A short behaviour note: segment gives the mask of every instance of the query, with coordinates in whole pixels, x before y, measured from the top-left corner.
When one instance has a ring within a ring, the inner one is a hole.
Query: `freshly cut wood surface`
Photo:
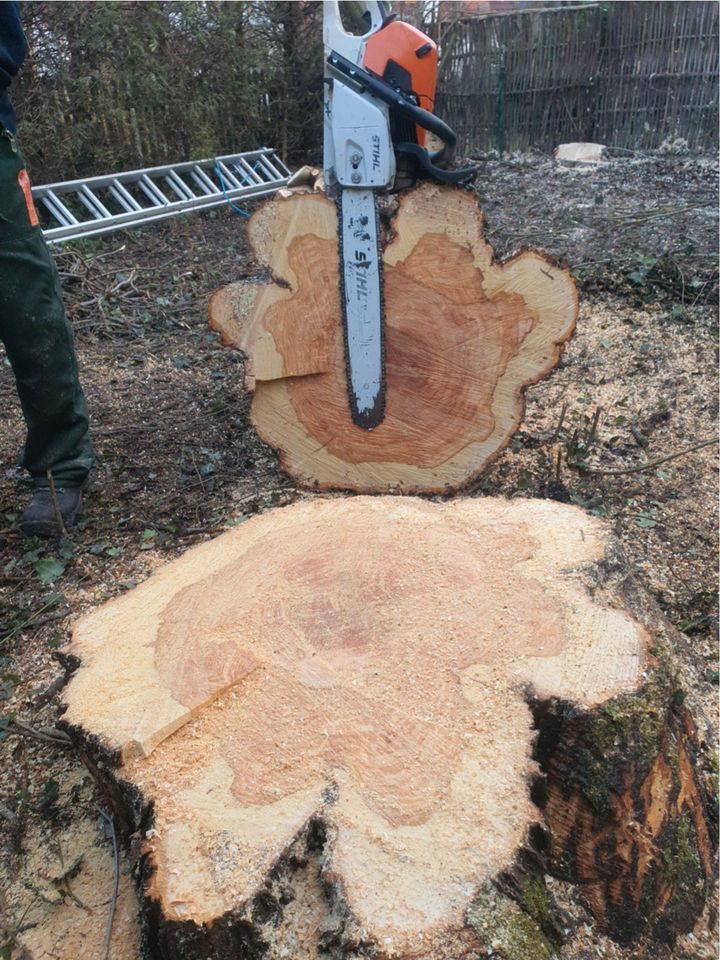
[[[543,817],[529,796],[538,770],[532,751],[542,704],[563,703],[587,716],[617,696],[636,697],[653,663],[648,631],[621,606],[617,577],[601,573],[610,542],[605,527],[576,508],[543,501],[468,500],[436,505],[407,497],[319,500],[269,512],[173,561],[139,587],[83,618],[75,629],[71,651],[82,663],[66,691],[66,724],[110,785],[129,830],[145,829],[145,928],[154,948],[184,959],[237,957],[238,943],[265,944],[273,957],[315,958],[332,941],[343,957],[361,943],[377,957],[451,960],[511,934],[518,915],[546,950],[548,929],[523,899],[498,903],[494,880],[516,869],[547,898],[537,853],[522,867],[532,825]],[[699,837],[704,808],[690,767],[675,818],[694,806],[693,832]],[[561,721],[556,721],[547,765],[564,744]],[[652,897],[641,906],[652,915]]]
[[[253,393],[252,418],[262,438],[279,451],[285,468],[305,485],[373,492],[444,491],[460,487],[478,474],[517,429],[523,413],[523,388],[545,376],[558,361],[561,344],[573,333],[578,297],[570,274],[534,252],[523,252],[504,264],[497,264],[483,234],[482,215],[473,196],[461,190],[427,184],[401,196],[383,253],[386,348],[386,416],[372,432],[353,424],[348,405],[339,283],[337,206],[321,194],[293,195],[266,203],[249,221],[250,240],[260,260],[270,267],[275,282],[264,285],[235,284],[217,291],[210,303],[210,324],[248,357],[246,384]]]

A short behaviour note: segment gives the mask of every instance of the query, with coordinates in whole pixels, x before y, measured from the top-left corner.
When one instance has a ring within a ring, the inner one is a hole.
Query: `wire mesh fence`
[[[701,0],[666,0],[662,2],[616,2],[559,7],[476,18],[460,17],[445,25],[437,112],[457,130],[464,152],[495,149],[502,152],[535,147],[549,151],[562,141],[592,141],[627,149],[656,149],[665,142],[684,138],[691,150],[716,149],[718,132],[718,3]]]

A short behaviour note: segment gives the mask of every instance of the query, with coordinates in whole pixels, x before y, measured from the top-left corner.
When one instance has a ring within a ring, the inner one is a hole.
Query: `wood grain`
[[[246,385],[253,391],[252,418],[262,438],[279,451],[284,467],[303,484],[324,488],[342,487],[367,492],[445,491],[457,488],[476,476],[513,434],[522,417],[524,388],[545,376],[558,361],[561,344],[573,333],[578,301],[569,273],[529,251],[502,265],[495,263],[482,231],[482,215],[470,193],[427,184],[403,196],[383,253],[386,345],[386,415],[384,421],[370,433],[353,424],[348,407],[338,273],[337,218],[334,205],[322,195],[295,195],[266,204],[250,221],[250,238],[261,260],[268,263],[277,282],[252,289],[238,284],[216,292],[210,304],[211,325],[248,356]]]
[[[605,923],[612,902],[653,917],[674,899],[678,885],[636,884],[643,902],[621,892],[635,866],[612,857],[614,873],[588,876],[599,850],[616,850],[634,821],[651,836],[659,803],[636,804],[618,776],[620,764],[640,755],[631,742],[602,780],[620,784],[612,795],[619,812],[599,827],[587,809],[593,798],[587,779],[592,732],[562,717],[545,721],[555,703],[575,717],[601,718],[624,698],[629,710],[643,703],[643,685],[654,670],[648,630],[622,606],[619,590],[627,571],[602,572],[612,540],[602,523],[575,508],[544,501],[481,499],[434,504],[407,497],[322,499],[267,513],[183,555],[139,587],[84,617],[75,628],[71,652],[82,662],[66,693],[68,729],[109,778],[124,819],[153,821],[145,846],[144,906],[167,956],[227,958],[238,955],[201,931],[244,931],[297,957],[320,957],[321,929],[308,929],[289,903],[306,897],[303,915],[322,915],[321,928],[336,923],[345,952],[360,935],[378,958],[451,960],[487,943],[480,890],[520,864],[542,812],[530,796],[541,758],[551,786],[546,814],[559,858],[572,853],[591,905]],[[653,797],[665,788],[665,767],[682,758],[682,795],[663,815],[663,830],[674,830],[692,807],[691,851],[706,814],[692,757],[693,735],[669,738],[670,722],[644,728],[644,794]],[[645,877],[654,876],[664,852],[652,842],[643,847]],[[706,831],[698,878],[705,877],[713,856]],[[658,694],[653,709],[670,710],[673,693]],[[548,898],[536,850],[533,880]],[[531,911],[529,923],[541,942],[548,934]],[[272,898],[271,920],[257,905]],[[306,948],[295,948],[301,927]],[[700,908],[697,894],[686,914]],[[543,751],[533,747],[539,730]],[[562,791],[577,782],[570,799]]]

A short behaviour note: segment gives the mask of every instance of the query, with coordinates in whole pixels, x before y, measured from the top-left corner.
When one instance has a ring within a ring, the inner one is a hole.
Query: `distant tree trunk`
[[[294,2],[280,3],[283,8],[282,26],[283,72],[284,83],[283,100],[284,121],[283,126],[283,159],[287,160],[289,148],[297,146],[297,128],[299,119],[297,107],[300,94],[305,92],[301,90],[300,80],[299,51],[300,27],[302,16],[302,4]]]
[[[247,3],[237,4],[133,3],[26,3],[23,14],[30,42],[30,56],[13,87],[26,157],[36,180],[61,180],[80,172],[89,175],[129,165],[145,165],[263,145],[276,146],[290,162],[319,151],[322,116],[319,96],[322,80],[320,6],[317,2]]]
[[[131,107],[129,112],[130,116],[130,122],[133,135],[133,141],[138,161],[140,166],[144,166],[145,164],[144,154],[138,121],[136,107]]]

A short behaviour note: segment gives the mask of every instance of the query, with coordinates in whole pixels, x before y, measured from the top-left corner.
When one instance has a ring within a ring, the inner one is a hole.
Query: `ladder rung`
[[[247,185],[249,183],[255,183],[241,167],[239,163],[235,163],[231,164],[233,172],[243,185]]]
[[[170,201],[162,192],[157,184],[147,175],[143,175],[138,184],[145,194],[150,199],[154,206],[166,206]]]
[[[139,211],[143,209],[119,181],[115,180],[110,186],[109,189],[112,195],[120,205],[128,212],[135,211]]]
[[[271,180],[282,177],[282,174],[273,165],[268,157],[262,157],[258,159],[258,164],[268,172]]]
[[[239,162],[250,177],[253,182],[259,183],[263,182],[255,170],[242,158],[240,158]]]
[[[274,194],[278,188],[277,184],[256,185],[243,191],[228,191],[227,200],[223,194],[216,198],[202,197],[192,201],[149,207],[143,210],[142,218],[138,219],[139,214],[123,214],[113,217],[111,221],[87,221],[75,226],[63,226],[43,231],[48,243],[61,242],[83,236],[95,236],[127,228],[144,225],[193,211],[200,211],[225,206],[228,201],[240,198],[253,199],[264,197]]]
[[[273,149],[264,148],[244,153],[58,183],[33,188],[33,196],[42,209],[46,224],[43,231],[48,242],[60,242],[82,236],[92,236],[175,216],[182,213],[219,207],[234,199],[262,197],[272,194],[287,183],[290,172]]]
[[[289,178],[292,176],[292,172],[277,154],[273,153],[273,160],[276,164],[281,172],[283,177]]]
[[[223,178],[227,179],[232,187],[239,188],[244,185],[230,172],[226,165],[218,160],[217,165],[223,176]]]
[[[165,178],[166,182],[174,189],[180,199],[194,199],[196,195],[192,192],[185,182],[173,171],[171,170]]]
[[[46,205],[50,206],[51,211],[66,225],[77,225],[78,221],[68,208],[62,203],[52,190],[48,190],[46,201]],[[48,198],[50,200],[50,204],[47,203]]]
[[[207,195],[219,194],[221,192],[200,167],[196,167],[191,173],[191,175],[202,191]]]
[[[87,186],[83,186],[78,193],[79,198],[96,218],[103,218],[112,216],[111,212],[102,204],[98,197],[93,194]]]
[[[55,205],[49,197],[46,196],[41,198],[43,204],[52,217],[53,217],[64,226],[71,226],[71,221],[58,211]]]
[[[263,166],[259,159],[253,163],[252,168],[255,173],[259,178],[261,182],[267,182],[268,178],[268,173],[267,169]],[[271,176],[270,179],[274,179]]]

